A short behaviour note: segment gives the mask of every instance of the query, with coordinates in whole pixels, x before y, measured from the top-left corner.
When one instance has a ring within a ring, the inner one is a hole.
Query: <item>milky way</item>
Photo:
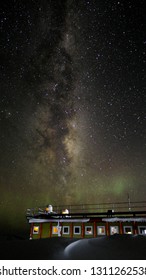
[[[144,17],[144,1],[100,1],[90,0],[80,1],[70,0],[66,1],[52,0],[36,1],[5,1],[1,6],[1,24],[2,38],[0,47],[1,51],[1,89],[0,112],[1,137],[0,153],[1,221],[6,220],[9,226],[23,227],[26,208],[49,204],[64,204],[93,203],[117,201],[125,201],[130,196],[131,200],[143,200],[146,194],[145,185],[146,178],[145,171],[145,155],[146,139],[145,122],[146,118],[145,105],[145,49],[146,43]]]

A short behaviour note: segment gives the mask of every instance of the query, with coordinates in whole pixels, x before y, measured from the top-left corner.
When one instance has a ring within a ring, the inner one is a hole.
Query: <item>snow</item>
[[[140,217],[135,218],[134,216],[134,218],[130,218],[126,217],[127,218],[121,218],[116,217],[112,218],[103,218],[102,221],[109,222],[133,222],[131,221],[140,222],[146,222],[146,218],[140,218],[142,217],[138,218]]]
[[[77,260],[75,259],[91,260],[89,259],[96,260],[100,260],[124,259],[128,260],[129,259],[145,259],[146,255],[146,236],[140,236],[118,235],[114,235],[108,237],[106,236],[98,238],[85,239],[77,241],[67,246],[64,251],[64,255],[65,259],[70,259]]]
[[[57,218],[53,220],[53,222],[69,222],[67,223],[76,222],[87,222],[90,220],[88,219],[66,219],[68,218],[62,219],[63,218],[59,219]],[[52,220],[53,219],[45,219],[31,218],[29,221],[29,223],[45,223],[52,222]]]
[[[17,259],[24,260],[30,259],[31,260],[57,260],[61,259],[66,260],[122,260],[145,260],[146,256],[146,235],[119,235],[117,234],[112,236],[104,236],[95,238],[79,239],[65,238],[61,237],[57,237],[35,240],[4,240],[0,240],[1,255],[1,259],[7,260],[8,259],[13,260]]]

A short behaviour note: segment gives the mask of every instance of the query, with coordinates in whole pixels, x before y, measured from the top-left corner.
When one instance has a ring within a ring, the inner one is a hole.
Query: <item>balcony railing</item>
[[[142,211],[146,211],[146,201],[128,201],[124,202],[106,203],[88,204],[68,205],[64,205],[52,206],[52,205],[33,208],[27,209],[27,216],[33,216],[39,214],[46,213],[46,209],[50,206],[51,208],[51,212],[49,213],[53,213],[60,214],[65,213],[66,209],[69,213],[75,214],[76,213],[82,213],[80,214],[89,213],[106,213],[110,210],[112,210],[112,212],[127,212]]]

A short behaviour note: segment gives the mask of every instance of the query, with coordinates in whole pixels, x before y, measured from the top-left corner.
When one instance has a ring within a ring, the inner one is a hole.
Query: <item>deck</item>
[[[34,218],[42,218],[46,217],[51,218],[69,218],[67,219],[74,218],[78,218],[99,217],[125,217],[123,216],[132,217],[140,217],[138,216],[145,217],[146,215],[146,201],[129,201],[127,202],[106,203],[90,204],[68,205],[61,205],[53,206],[53,210],[50,212],[46,213],[46,206],[26,209],[28,210],[27,211],[26,215],[27,219]],[[68,210],[68,214],[64,211],[67,209]]]

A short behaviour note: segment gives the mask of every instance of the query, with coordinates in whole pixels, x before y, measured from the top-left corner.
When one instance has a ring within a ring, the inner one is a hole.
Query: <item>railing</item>
[[[146,210],[146,201],[141,201],[139,202],[136,201],[132,202],[127,202],[105,203],[89,204],[71,205],[67,205],[53,206],[53,210],[58,213],[62,211],[64,209],[68,209],[70,213],[83,212],[81,213],[88,212],[107,212],[108,210],[112,210],[116,212],[119,211],[137,211]]]
[[[126,201],[126,202],[106,203],[89,204],[69,205],[65,205],[53,206],[53,212],[60,214],[66,209],[71,213],[95,213],[108,212],[106,211],[111,210],[114,212],[119,212],[130,211],[128,212],[137,211],[146,211],[146,201]],[[43,206],[44,207],[39,207],[27,209],[27,216],[33,216],[37,214],[40,214],[45,212],[46,206],[45,207]]]

